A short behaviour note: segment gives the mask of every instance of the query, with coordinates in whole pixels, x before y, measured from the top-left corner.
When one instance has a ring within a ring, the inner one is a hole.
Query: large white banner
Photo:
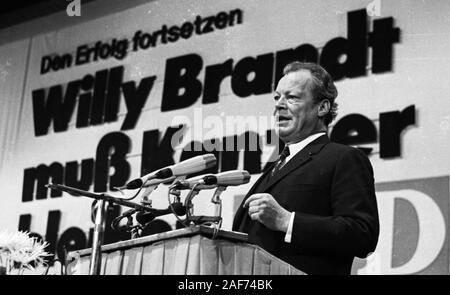
[[[380,211],[381,235],[377,251],[366,260],[355,263],[353,273],[448,273],[448,182],[450,156],[448,152],[450,120],[447,110],[450,106],[446,95],[450,90],[446,77],[450,76],[450,43],[443,37],[449,34],[449,4],[443,1],[422,2],[418,1],[226,1],[181,1],[169,0],[153,2],[87,22],[5,45],[0,48],[1,140],[0,171],[2,228],[28,230],[41,236],[51,243],[51,251],[61,254],[65,246],[69,250],[89,247],[92,241],[91,199],[50,191],[44,185],[52,181],[85,190],[115,194],[111,189],[149,172],[197,155],[210,152],[216,156],[218,163],[210,172],[245,169],[253,175],[249,184],[229,188],[223,194],[223,229],[230,229],[236,206],[260,174],[266,163],[276,155],[279,142],[272,132],[273,90],[285,64],[294,59],[320,62],[333,76],[337,83],[339,111],[329,133],[332,140],[361,147],[367,152],[374,167]],[[213,215],[212,191],[206,191],[194,198],[194,210],[197,215]],[[167,186],[161,186],[150,195],[154,208],[167,208]],[[148,232],[175,227],[176,219],[169,215]],[[106,243],[127,237],[108,228]],[[118,215],[123,208],[114,208],[109,213],[110,220]],[[406,249],[409,254],[398,259],[397,253]],[[407,236],[408,244],[402,243],[403,235]],[[424,186],[413,186],[422,181]]]

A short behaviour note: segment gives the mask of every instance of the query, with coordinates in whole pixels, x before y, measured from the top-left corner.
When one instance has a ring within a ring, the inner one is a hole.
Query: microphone
[[[204,177],[204,181],[205,185],[224,186],[236,186],[248,183],[250,180],[250,175],[248,171],[244,170],[232,170],[212,175],[208,175]]]
[[[141,211],[136,214],[136,221],[140,223],[141,224],[146,224],[153,220],[157,217],[173,213],[172,208],[171,210],[170,205],[167,209],[159,210],[155,210],[155,212],[145,212]],[[186,207],[180,202],[171,203],[175,213],[179,216],[185,215],[186,213]]]
[[[212,154],[206,154],[191,158],[170,166],[161,169],[155,172],[152,172],[139,178],[137,178],[129,182],[124,186],[118,189],[136,189],[142,187],[143,184],[150,180],[155,179],[164,179],[169,178],[173,176],[180,176],[198,172],[213,167],[216,163],[216,157]]]
[[[204,174],[202,175],[201,175],[184,180],[180,180],[175,183],[174,184],[171,188],[180,190],[187,189],[192,189],[197,183],[196,190],[208,189],[211,189],[215,187],[214,185],[205,185],[204,178],[204,177],[209,176],[213,176],[213,174]]]
[[[172,187],[179,190],[186,189],[192,189],[196,183],[195,190],[210,189],[220,186],[236,186],[250,182],[250,174],[245,170],[232,170],[230,171],[223,172],[216,174],[206,174],[180,181],[179,181]]]
[[[177,178],[174,176],[170,176],[172,177],[161,179],[153,179],[146,181],[143,185],[144,189],[145,188],[158,185],[161,184],[168,184],[174,181]]]

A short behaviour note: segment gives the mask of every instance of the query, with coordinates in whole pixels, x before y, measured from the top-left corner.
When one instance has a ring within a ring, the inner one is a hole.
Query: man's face
[[[289,143],[301,141],[314,132],[324,128],[318,116],[318,105],[314,101],[313,96],[308,86],[312,77],[308,69],[289,73],[282,77],[279,82],[275,92],[275,109],[274,114],[276,117],[276,124],[278,135],[285,143]]]

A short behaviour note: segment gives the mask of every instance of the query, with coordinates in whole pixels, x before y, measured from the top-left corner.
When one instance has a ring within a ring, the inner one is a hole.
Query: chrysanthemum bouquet
[[[41,242],[35,237],[30,237],[29,233],[20,231],[11,233],[6,231],[0,231],[0,274],[23,274],[24,269],[32,270],[36,267],[45,265],[45,257],[51,255],[43,250],[49,245],[47,242]]]

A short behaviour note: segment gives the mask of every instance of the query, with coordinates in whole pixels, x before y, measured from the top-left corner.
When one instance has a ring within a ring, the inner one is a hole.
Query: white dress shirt
[[[310,143],[321,136],[322,136],[326,133],[322,132],[311,135],[305,139],[297,143],[289,144],[286,145],[289,147],[290,156],[286,157],[285,164],[290,160],[299,152]],[[291,242],[293,226],[295,216],[295,212],[291,212],[290,220],[289,223],[287,231],[285,237],[285,242],[289,243]]]

